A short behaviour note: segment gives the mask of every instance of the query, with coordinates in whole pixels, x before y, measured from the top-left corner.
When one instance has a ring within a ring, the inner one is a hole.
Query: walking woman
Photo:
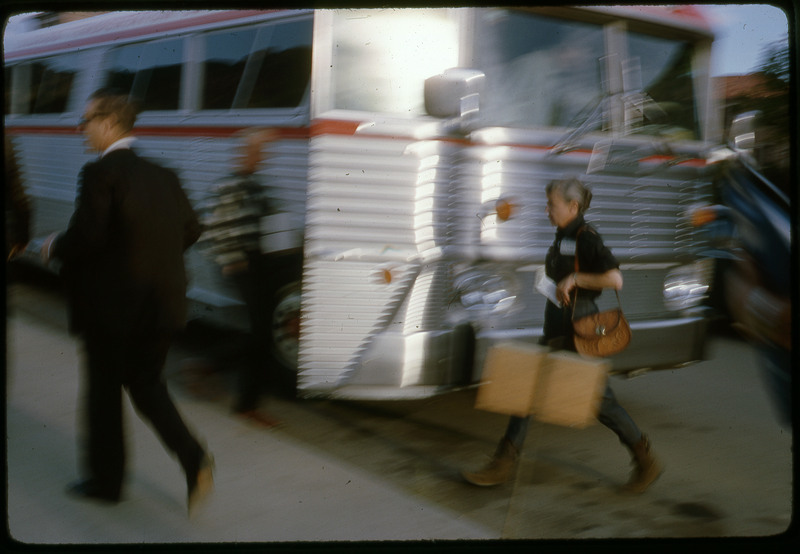
[[[575,351],[572,320],[598,311],[594,301],[605,288],[622,289],[623,280],[618,263],[595,229],[584,221],[584,213],[590,206],[592,192],[578,179],[555,180],[546,186],[547,213],[551,223],[557,228],[555,240],[546,257],[546,275],[557,284],[557,296],[561,307],[548,300],[546,304],[543,343],[553,348]],[[635,468],[630,480],[624,487],[627,491],[639,493],[644,492],[662,472],[662,467],[651,452],[649,442],[629,415],[618,403],[610,386],[606,385],[597,419],[617,434],[620,440],[632,453]],[[476,471],[465,471],[461,474],[470,483],[480,486],[490,486],[502,484],[512,478],[527,431],[530,419],[512,416],[493,458],[483,469]],[[579,272],[575,271],[577,254]]]

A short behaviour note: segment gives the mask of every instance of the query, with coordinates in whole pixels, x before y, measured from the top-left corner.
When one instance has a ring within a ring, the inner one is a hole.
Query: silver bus
[[[238,130],[253,127],[277,128],[282,138],[270,144],[262,173],[302,239],[302,279],[281,288],[272,337],[296,375],[298,395],[359,399],[421,398],[479,381],[485,347],[498,340],[536,341],[541,334],[545,300],[533,287],[554,233],[545,214],[545,184],[570,175],[587,181],[595,196],[587,216],[620,261],[625,283],[621,301],[634,333],[630,348],[612,359],[616,372],[680,366],[702,358],[706,329],[703,305],[713,271],[698,255],[704,245],[684,214],[713,196],[707,153],[720,143],[719,113],[710,88],[709,61],[713,37],[700,12],[690,6],[471,8],[110,13],[5,37],[6,131],[13,137],[25,181],[36,202],[36,236],[63,228],[72,210],[78,170],[88,160],[75,127],[85,100],[94,89],[110,85],[126,88],[145,103],[136,130],[141,150],[177,171],[191,198],[199,203],[213,183],[230,171]],[[193,315],[233,325],[242,319],[241,305],[208,257],[198,250],[189,255]]]

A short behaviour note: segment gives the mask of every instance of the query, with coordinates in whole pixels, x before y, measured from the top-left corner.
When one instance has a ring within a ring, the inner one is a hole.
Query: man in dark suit
[[[124,448],[121,391],[124,386],[138,412],[150,423],[168,450],[177,457],[186,473],[189,511],[213,489],[212,460],[186,426],[168,394],[162,371],[173,334],[185,324],[186,280],[183,252],[197,240],[202,229],[175,173],[137,156],[130,148],[136,109],[125,96],[102,90],[91,96],[80,126],[89,147],[101,154],[99,160],[87,163],[81,171],[76,208],[66,231],[47,239],[41,253],[46,263],[52,257],[60,260],[69,295],[70,330],[83,338],[87,368],[87,412],[86,479],[71,487],[70,492],[81,497],[116,502],[120,500],[124,468]]]

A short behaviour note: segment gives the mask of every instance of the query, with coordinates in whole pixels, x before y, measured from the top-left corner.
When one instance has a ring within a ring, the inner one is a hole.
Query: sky
[[[700,6],[710,20],[712,29],[715,33],[715,41],[712,51],[712,63],[711,72],[712,76],[743,74],[754,72],[760,63],[763,47],[778,39],[788,41],[788,20],[786,14],[777,7],[764,4],[750,4],[710,5]]]
[[[771,42],[779,39],[788,40],[788,21],[784,12],[779,8],[766,4],[708,4],[700,6],[709,19],[716,38],[712,54],[711,76],[744,74],[753,72],[759,64],[763,48]]]

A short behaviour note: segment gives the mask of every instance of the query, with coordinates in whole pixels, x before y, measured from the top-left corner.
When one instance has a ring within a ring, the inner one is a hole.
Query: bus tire
[[[300,320],[301,282],[299,278],[277,288],[274,294],[270,320],[269,337],[272,371],[273,387],[281,396],[295,397],[296,387],[298,365],[297,357],[299,342]]]

